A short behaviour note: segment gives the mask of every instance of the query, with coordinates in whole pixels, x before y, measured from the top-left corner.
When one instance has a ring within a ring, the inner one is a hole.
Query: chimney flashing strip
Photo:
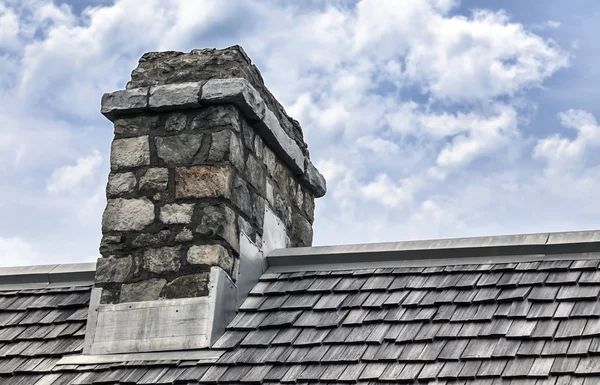
[[[119,354],[95,355],[72,355],[63,357],[58,361],[57,365],[87,365],[98,364],[117,363],[137,361],[149,361],[178,360],[187,361],[196,360],[200,363],[215,363],[225,351],[223,350],[203,349],[205,350],[186,350],[158,352],[131,353]]]
[[[266,256],[268,267],[267,272],[278,273],[304,271],[317,271],[399,267],[421,267],[466,264],[477,264],[523,262],[547,260],[600,259],[600,230],[586,231],[526,234],[463,238],[395,242],[277,249]]]
[[[220,104],[231,103],[237,106],[251,123],[263,139],[271,148],[314,194],[316,198],[324,196],[326,189],[326,183],[324,178],[294,140],[284,131],[275,114],[269,109],[256,89],[245,78],[232,78],[228,79],[213,79],[203,82],[195,82],[177,83],[127,89],[103,94],[100,112],[113,122],[119,116],[148,111],[170,111],[197,107],[203,104]]]
[[[60,287],[83,286],[90,285],[94,283],[96,264],[92,263],[59,264],[7,267],[0,267],[0,290],[16,290],[35,289],[51,287]]]

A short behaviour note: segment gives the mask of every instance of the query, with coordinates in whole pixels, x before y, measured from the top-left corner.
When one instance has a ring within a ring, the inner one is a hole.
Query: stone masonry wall
[[[107,186],[108,203],[103,218],[103,235],[95,285],[103,288],[103,304],[208,295],[207,285],[210,267],[214,265],[221,267],[235,278],[239,245],[239,232],[244,231],[257,245],[261,245],[265,205],[269,206],[284,223],[288,234],[288,246],[310,246],[312,242],[312,225],[314,217],[314,197],[268,147],[236,106],[228,104],[171,112],[146,113],[120,117],[114,120],[115,137],[111,151],[111,170]]]

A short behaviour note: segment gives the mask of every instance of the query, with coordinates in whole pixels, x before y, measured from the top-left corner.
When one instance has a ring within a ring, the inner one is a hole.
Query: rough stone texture
[[[168,168],[149,168],[140,179],[139,185],[141,190],[153,192],[162,191],[166,190],[168,183]]]
[[[240,78],[233,78],[229,79],[212,79],[207,81],[202,88],[201,98],[202,102],[211,103],[222,103],[220,104],[232,103],[242,110],[247,117],[252,121],[258,121],[264,119],[266,107],[261,97],[251,84],[246,79]]]
[[[129,113],[133,111],[140,111],[148,106],[148,88],[137,88],[139,89],[122,90],[104,94],[101,101],[101,113],[110,119],[113,118],[120,113],[124,111]]]
[[[311,187],[316,199],[325,195],[326,191],[326,181],[323,176],[309,160],[307,166],[306,173],[303,174],[301,178],[303,180]]]
[[[183,114],[178,113],[174,113],[168,117],[165,123],[165,128],[167,132],[172,131],[180,131],[185,129],[187,123],[187,119],[185,115]]]
[[[230,143],[231,131],[227,130],[222,130],[212,133],[212,139],[208,159],[209,162],[217,162],[227,160],[229,156],[231,146]]]
[[[287,115],[284,109],[266,87],[259,71],[253,64],[240,46],[233,46],[225,49],[201,49],[193,50],[189,53],[175,52],[152,52],[144,54],[140,60],[138,66],[131,74],[131,81],[127,83],[126,89],[156,85],[198,81],[220,78],[245,78],[258,92],[268,108],[275,112],[281,123],[283,128],[291,137],[295,139],[302,148],[306,149],[303,139],[302,131],[298,122]]]
[[[308,246],[312,245],[313,233],[312,225],[308,221],[305,217],[296,213],[293,215],[292,222],[292,231],[299,239],[303,244],[303,246]]]
[[[120,117],[114,120],[114,129],[115,135],[122,136],[135,136],[146,135],[157,128],[159,123],[158,116],[151,116],[143,115],[141,116],[126,116]]]
[[[204,244],[202,245],[195,245],[190,247],[187,253],[187,261],[193,265],[198,265],[221,266],[224,270],[229,271],[232,266],[232,259],[228,251],[222,245],[216,244]]]
[[[188,242],[192,240],[193,240],[193,236],[192,231],[188,228],[184,228],[176,235],[175,240],[178,242]]]
[[[150,154],[148,136],[141,136],[137,137],[120,139],[115,139],[112,144],[110,158],[111,168],[114,170],[129,167],[136,167],[150,164]]]
[[[103,230],[125,231],[132,230],[141,230],[146,226],[152,223],[155,217],[154,210],[154,205],[147,198],[131,199],[115,198],[117,199],[109,199],[102,219],[102,226]]]
[[[294,173],[300,175],[304,172],[304,163],[305,155],[297,144],[282,128],[277,117],[271,110],[267,110],[262,121],[256,124],[256,128],[264,139],[266,143],[276,149],[283,159],[291,168]]]
[[[99,258],[96,265],[96,276],[95,281],[101,283],[121,283],[126,281],[130,277],[132,264],[132,256],[127,256],[118,258],[114,256],[110,256],[107,258]]]
[[[190,298],[194,297],[207,296],[209,291],[208,286],[209,276],[208,272],[198,274],[186,275],[179,277],[168,283],[161,293],[161,297],[166,299],[185,298]]]
[[[226,166],[196,166],[184,168],[182,167],[175,169],[175,196],[177,199],[182,198],[195,198],[224,197],[229,198],[231,194],[230,184],[232,175],[231,168]]]
[[[168,204],[164,206],[160,209],[159,217],[162,222],[166,224],[187,224],[191,222],[193,212],[194,208],[194,204],[187,204],[183,203],[181,204]]]
[[[143,265],[144,269],[150,272],[155,273],[176,272],[181,266],[182,249],[179,245],[174,247],[164,247],[155,249],[151,248],[146,250],[143,255]]]
[[[248,156],[246,163],[246,168],[247,176],[249,181],[252,185],[259,193],[265,191],[265,186],[266,180],[264,171],[260,163],[252,156]]]
[[[141,233],[134,238],[132,242],[132,245],[137,248],[146,247],[159,247],[167,243],[169,239],[170,235],[170,230],[163,230],[156,233]]]
[[[129,193],[133,191],[137,183],[137,181],[134,173],[130,172],[121,173],[111,174],[109,176],[107,187],[107,196],[117,196],[122,194]]]
[[[233,105],[215,105],[213,106],[207,106],[201,110],[193,119],[190,126],[190,129],[199,131],[203,130],[223,128],[224,129],[229,129],[236,132],[240,132],[240,125],[241,125],[239,112]]]
[[[183,83],[155,86],[150,88],[149,95],[149,107],[155,109],[162,110],[160,109],[184,108],[199,107],[199,97],[201,89],[201,83],[194,82],[192,83]]]
[[[231,162],[239,172],[244,170],[244,154],[240,138],[236,135],[230,135],[230,152],[229,157]]]
[[[235,176],[233,184],[232,201],[239,209],[247,215],[250,216],[252,215],[252,202],[250,193],[248,189],[247,184],[243,179],[238,176]]]
[[[178,164],[185,165],[190,164],[194,156],[198,151],[202,143],[202,135],[188,134],[181,134],[176,136],[160,137],[155,138],[155,140],[158,157],[168,164]]]
[[[159,299],[161,292],[167,283],[166,279],[149,279],[143,281],[127,284],[123,284],[121,289],[120,298],[120,303],[133,302],[138,302],[155,300]]]
[[[236,229],[236,215],[232,209],[223,205],[212,205],[202,209],[200,217],[200,224],[196,227],[195,232],[205,236],[221,238],[228,242],[234,250],[239,251],[239,244],[238,233]]]

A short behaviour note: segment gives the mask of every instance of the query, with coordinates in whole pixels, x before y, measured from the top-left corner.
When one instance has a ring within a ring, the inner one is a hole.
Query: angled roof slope
[[[5,343],[0,348],[0,383],[49,385],[60,384],[286,384],[343,383],[374,384],[397,383],[443,385],[548,384],[600,384],[600,257],[594,237],[571,238],[571,245],[551,246],[551,237],[525,237],[519,241],[494,238],[485,247],[457,247],[457,240],[452,247],[409,247],[405,245],[362,245],[359,259],[349,246],[341,254],[332,249],[316,248],[275,252],[268,262],[272,265],[254,288],[223,336],[213,348],[219,358],[213,364],[198,358],[197,352],[115,357],[76,360],[83,341],[82,316],[90,287],[3,293],[14,301],[0,301],[0,335]],[[54,299],[70,290],[76,290],[61,300]],[[311,270],[302,269],[303,254]],[[20,326],[19,332],[9,330]],[[338,253],[333,259],[326,256]],[[38,297],[26,300],[20,297]]]

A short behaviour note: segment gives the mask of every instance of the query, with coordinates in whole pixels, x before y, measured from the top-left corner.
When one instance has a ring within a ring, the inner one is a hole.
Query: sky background
[[[113,125],[99,114],[101,94],[123,88],[143,52],[242,45],[262,73],[268,88],[303,128],[312,159],[328,180],[328,194],[316,203],[315,245],[356,243],[535,232],[600,229],[600,101],[600,38],[600,1],[492,1],[410,0],[402,1],[287,1],[165,0],[81,1],[0,0],[0,266],[91,261],[97,259]]]

